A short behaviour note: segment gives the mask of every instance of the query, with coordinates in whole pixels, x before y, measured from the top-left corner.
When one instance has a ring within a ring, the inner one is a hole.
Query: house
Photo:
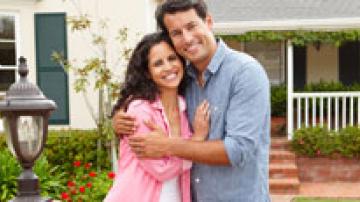
[[[62,53],[66,59],[81,61],[95,54],[91,46],[91,38],[86,34],[72,32],[67,23],[66,18],[83,14],[87,14],[91,21],[106,19],[110,28],[106,36],[114,38],[120,28],[125,27],[129,28],[129,32],[144,34],[155,30],[154,11],[157,1],[153,0],[133,1],[128,0],[124,1],[112,0],[103,1],[99,0],[0,0],[0,99],[2,99],[8,87],[18,79],[16,71],[17,67],[17,57],[26,56],[29,69],[29,77],[30,81],[37,84],[47,97],[56,101],[58,108],[51,116],[50,123],[52,128],[78,128],[85,129],[97,127],[86,105],[86,101],[81,93],[76,93],[72,86],[74,82],[74,76],[71,72],[67,74],[59,64],[52,60],[51,56],[54,51]],[[97,93],[90,88],[87,94],[89,104],[95,108],[98,104]],[[111,57],[115,57],[117,50],[110,42],[109,52]],[[135,36],[131,40],[135,43]],[[0,124],[0,132],[3,124]]]
[[[154,11],[156,6],[160,0],[127,1],[73,0],[0,0],[0,100],[9,85],[18,79],[15,71],[17,63],[16,59],[21,55],[27,57],[30,70],[30,79],[41,87],[46,96],[56,101],[59,107],[51,117],[50,122],[52,128],[61,128],[65,127],[86,129],[96,127],[86,103],[94,107],[98,105],[97,98],[97,93],[89,89],[87,99],[81,94],[76,93],[72,86],[74,82],[74,75],[65,73],[61,66],[50,58],[54,50],[63,53],[66,58],[80,61],[94,54],[89,45],[91,40],[78,33],[73,33],[66,24],[66,17],[87,13],[91,19],[106,18],[110,27],[110,35],[114,36],[118,29],[124,26],[135,32],[144,33],[155,30]],[[294,46],[290,39],[274,41],[255,41],[243,42],[225,39],[232,48],[247,52],[259,59],[265,68],[272,84],[287,83],[288,93],[288,129],[290,137],[294,128],[316,123],[313,117],[320,116],[320,123],[329,122],[328,127],[336,129],[345,124],[360,123],[360,114],[356,114],[352,117],[343,110],[339,110],[339,99],[349,100],[349,106],[357,98],[355,94],[304,94],[294,93],[294,88],[300,88],[306,84],[321,81],[339,81],[349,84],[360,80],[360,48],[358,41],[348,42],[339,47],[330,44],[320,43],[310,44],[306,46]],[[320,0],[316,1],[306,0],[299,1],[295,0],[207,0],[208,7],[214,18],[214,33],[221,35],[238,35],[253,31],[267,30],[288,31],[318,31],[325,32],[360,28],[360,2],[356,0]],[[334,113],[321,110],[309,111],[307,106],[315,103],[337,106],[338,118],[329,121],[327,114]],[[302,114],[301,103],[305,103],[306,113]],[[116,48],[110,47],[110,53],[117,53]],[[352,104],[351,110],[360,106]],[[339,117],[345,113],[345,118]]]
[[[213,14],[215,23],[214,32],[220,35],[240,35],[252,31],[262,31],[266,30],[277,31],[295,31],[302,32],[306,31],[323,32],[335,32],[345,30],[354,30],[355,40],[344,43],[338,47],[332,44],[322,43],[314,43],[303,46],[294,46],[291,39],[274,41],[260,41],[240,42],[236,40],[227,40],[228,44],[233,48],[250,53],[262,63],[266,70],[272,84],[287,83],[288,98],[288,115],[288,133],[290,139],[294,128],[318,124],[317,116],[321,125],[327,123],[327,128],[336,130],[348,124],[352,125],[356,124],[360,125],[360,114],[354,108],[360,109],[360,105],[355,103],[360,103],[359,93],[340,92],[336,93],[295,93],[293,88],[300,88],[309,83],[315,83],[321,81],[340,81],[345,84],[360,82],[360,43],[357,39],[360,25],[360,2],[356,0],[341,1],[337,0],[320,0],[316,1],[306,0],[225,0],[208,0],[209,11]],[[319,104],[320,108],[311,108],[308,106]],[[350,112],[346,112],[346,106],[350,106]],[[328,114],[336,114],[333,118]],[[327,105],[327,110],[323,107]]]

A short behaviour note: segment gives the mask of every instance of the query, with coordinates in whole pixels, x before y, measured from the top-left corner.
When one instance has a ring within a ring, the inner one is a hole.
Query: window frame
[[[18,65],[18,59],[16,58],[19,58],[21,53],[20,52],[20,43],[21,45],[20,38],[20,26],[19,15],[17,12],[5,11],[0,10],[0,16],[13,16],[15,20],[14,29],[15,27],[15,38],[14,40],[10,40],[6,39],[4,40],[0,39],[0,42],[14,42],[15,44],[15,54],[16,59],[15,64],[14,66],[2,65],[0,63],[0,72],[3,70],[14,70],[15,72],[15,81],[17,81],[19,76],[18,75],[16,72]],[[0,99],[5,95],[6,91],[1,91],[0,89]]]

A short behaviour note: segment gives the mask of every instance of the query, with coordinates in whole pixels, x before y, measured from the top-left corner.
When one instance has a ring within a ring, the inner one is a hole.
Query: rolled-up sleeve
[[[255,158],[255,154],[260,146],[258,143],[262,135],[266,135],[267,133],[265,125],[267,120],[267,114],[270,110],[269,103],[269,83],[265,72],[259,63],[255,62],[249,62],[242,67],[232,78],[232,86],[229,105],[225,115],[226,117],[225,136],[224,141],[225,149],[232,166],[242,167],[251,159]]]

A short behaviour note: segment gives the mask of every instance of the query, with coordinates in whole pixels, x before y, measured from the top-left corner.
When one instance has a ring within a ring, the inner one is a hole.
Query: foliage
[[[356,29],[348,29],[350,30],[327,31],[314,31],[298,30],[276,31],[252,31],[237,35],[221,35],[222,38],[232,40],[244,42],[251,41],[279,41],[290,40],[295,45],[300,46],[304,46],[310,44],[325,43],[330,44],[334,44],[335,46],[339,46],[347,41],[357,41],[360,37],[360,30]]]
[[[97,150],[97,140],[103,139],[103,148],[108,148],[107,141],[104,140],[104,137],[99,136],[96,131],[92,130],[88,131],[84,130],[61,130],[59,131],[50,131],[48,137],[44,151],[44,155],[48,157],[47,158],[52,166],[58,165],[62,165],[60,170],[70,174],[73,170],[72,162],[80,160],[88,162],[97,162],[93,165],[97,167],[99,166],[104,169],[110,169],[110,161],[107,154],[106,149],[99,152]]]
[[[92,163],[84,163],[80,161],[73,162],[74,172],[70,176],[69,180],[67,182],[67,190],[58,195],[58,198],[64,201],[102,201],[105,197],[112,184],[112,181],[116,175],[112,172],[103,172],[97,173],[92,170]]]
[[[354,127],[348,127],[337,132],[329,131],[325,128],[317,127],[312,127],[310,128],[305,128],[295,131],[291,144],[292,148],[296,154],[301,155],[312,157],[318,156],[335,157],[340,156],[352,158],[360,158],[360,128]]]
[[[45,156],[41,156],[36,162],[36,163],[33,169],[35,174],[39,177],[39,181],[40,185],[41,193],[42,196],[51,196],[60,194],[64,189],[65,191],[65,185],[64,187],[63,182],[65,178],[65,173],[61,171],[60,166],[58,165],[54,166],[50,165],[46,157]]]
[[[11,199],[16,196],[17,190],[17,179],[21,172],[21,168],[19,164],[15,158],[7,149],[0,148],[0,201],[7,201]],[[45,157],[41,156],[37,161],[33,169],[35,174],[39,177],[41,191],[41,195],[45,197],[58,194],[66,188],[62,185],[64,180],[64,173],[58,171],[58,166],[51,167]]]
[[[274,116],[286,116],[287,98],[287,90],[285,85],[281,85],[279,86],[272,86],[271,89],[271,115]]]
[[[305,85],[303,90],[297,90],[300,92],[310,92],[314,91],[318,92],[329,91],[327,92],[338,91],[360,91],[360,85],[359,83],[355,83],[351,85],[347,86],[339,82],[332,81],[328,82],[321,80],[321,81],[317,83],[313,83]]]
[[[360,199],[346,199],[336,198],[332,198],[316,197],[318,198],[310,197],[297,197],[292,200],[294,202],[360,202]]]
[[[4,148],[0,148],[0,202],[4,202],[9,200],[15,196],[17,192],[17,177],[20,175],[21,169],[18,163],[14,157],[12,155],[9,150]]]

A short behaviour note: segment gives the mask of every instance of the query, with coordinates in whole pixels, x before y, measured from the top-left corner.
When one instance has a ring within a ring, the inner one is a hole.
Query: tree
[[[110,119],[111,107],[114,100],[118,97],[118,93],[123,77],[125,68],[130,56],[132,49],[129,42],[129,30],[125,27],[120,28],[117,35],[114,39],[105,35],[109,29],[106,19],[93,19],[87,14],[82,13],[74,0],[68,0],[78,9],[78,16],[72,16],[67,19],[68,25],[72,32],[76,32],[80,34],[88,36],[91,40],[90,48],[94,54],[90,57],[85,59],[84,61],[78,62],[74,59],[70,60],[65,59],[62,53],[57,52],[53,52],[52,57],[57,62],[62,65],[66,72],[72,72],[75,77],[74,88],[77,93],[82,93],[85,99],[86,105],[91,114],[92,118],[97,126],[98,134],[102,138],[98,140],[98,152],[102,149],[102,141],[106,140],[111,142],[111,158],[114,171],[117,169],[116,161],[117,157],[115,138],[112,128]],[[112,65],[109,60],[108,44],[118,43],[119,51],[118,57]],[[90,103],[87,94],[89,87],[98,92],[98,102],[97,113]]]

